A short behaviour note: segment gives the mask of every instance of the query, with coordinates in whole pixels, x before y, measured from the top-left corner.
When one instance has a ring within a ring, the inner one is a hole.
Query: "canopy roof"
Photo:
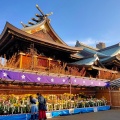
[[[110,82],[110,86],[113,86],[120,87],[120,78],[117,79]]]
[[[106,86],[108,81],[109,80],[99,79],[94,79],[93,77],[93,79],[85,77],[68,76],[64,75],[62,77],[62,75],[50,74],[48,75],[40,73],[42,74],[38,74],[34,73],[19,71],[14,70],[16,71],[14,71],[2,69],[1,71],[0,69],[0,78],[5,81],[7,82],[7,81],[12,83],[15,82],[20,83],[18,82],[29,83],[43,84],[56,85],[70,85],[71,82],[71,85],[80,86],[92,86],[92,87],[96,86],[103,87],[101,86]]]
[[[78,53],[76,54],[81,57],[81,60],[80,60],[76,62],[75,63],[75,64],[82,65],[93,65],[93,63],[94,63],[96,59],[95,59],[94,55],[97,55],[98,56],[98,60],[102,65],[103,66],[111,66],[111,67],[115,65],[119,68],[120,68],[120,43],[113,45],[109,47],[103,48],[105,49],[100,49],[100,50],[86,45],[78,41],[76,43],[76,47],[80,47],[84,49]]]

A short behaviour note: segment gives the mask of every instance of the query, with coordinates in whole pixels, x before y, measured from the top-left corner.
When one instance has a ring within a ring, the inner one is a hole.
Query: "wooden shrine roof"
[[[95,55],[94,56],[87,58],[82,59],[78,61],[72,63],[70,64],[77,65],[79,66],[80,65],[93,65],[94,63],[95,62],[100,59],[97,57],[99,56]]]
[[[111,73],[118,73],[118,72],[114,70],[110,70],[105,67],[107,64],[116,64],[119,68],[120,64],[120,61],[119,63],[118,57],[115,56],[111,58],[110,56],[110,60],[106,61],[106,63],[104,64],[102,63],[96,53],[95,55],[84,58],[81,59],[75,62],[69,63],[69,65],[70,65],[74,66],[72,65],[77,66],[83,66],[89,68],[95,69],[98,70],[107,71]],[[95,64],[98,64],[98,66],[95,66]],[[113,62],[112,60],[113,58]]]
[[[4,48],[7,47],[8,44],[14,40],[14,38],[15,37],[21,38],[19,39],[21,40],[31,42],[36,43],[49,47],[55,48],[56,50],[58,49],[62,51],[65,51],[71,54],[76,53],[82,50],[82,48],[72,47],[65,44],[63,44],[56,42],[52,42],[51,40],[47,39],[41,38],[32,34],[30,34],[26,32],[15,27],[9,23],[7,22],[2,33],[0,37],[0,54],[2,50],[3,52],[4,50]],[[13,39],[11,39],[9,38],[13,38]]]
[[[44,14],[41,9],[40,9],[38,5],[36,5],[36,8],[39,10],[40,14],[36,14],[36,18],[32,18],[33,22],[29,21],[28,24],[30,25],[27,25],[21,22],[22,26],[23,24],[23,29],[19,29],[7,22],[1,35],[0,36],[0,53],[4,54],[5,50],[7,50],[7,47],[11,47],[12,43],[13,45],[16,37],[19,41],[30,43],[34,43],[38,46],[44,47],[41,49],[45,48],[49,49],[50,47],[50,50],[60,52],[66,53],[70,56],[75,58],[76,59],[81,58],[75,54],[82,50],[82,48],[78,48],[69,46],[58,36],[52,27],[51,27],[49,18],[47,17],[49,16],[53,13],[52,12],[48,14]],[[71,55],[72,53],[72,56]]]
[[[59,37],[50,24],[50,20],[46,17],[44,20],[39,23],[36,24],[28,27],[23,28],[22,30],[28,33],[33,35],[34,36],[35,36],[48,39],[49,40],[52,42],[56,42],[67,46],[67,44]]]
[[[115,65],[120,68],[120,54],[117,55],[109,57],[107,57],[103,59],[99,60],[103,63],[101,64],[108,65]]]
[[[113,45],[105,48],[103,49],[98,50],[98,52],[103,53],[101,54],[105,54],[109,56],[114,56],[118,54],[120,54],[120,43]]]
[[[96,54],[98,57],[100,62],[105,66],[114,66],[114,65],[118,67],[120,66],[120,43],[107,47],[103,49],[101,49],[99,50],[84,44],[78,41],[76,43],[76,47],[81,47],[84,49],[78,53],[77,52],[78,56],[79,56],[81,57],[82,55],[82,59],[76,62],[80,64],[85,64],[85,65],[89,64],[93,59],[94,61],[94,57],[91,57]]]

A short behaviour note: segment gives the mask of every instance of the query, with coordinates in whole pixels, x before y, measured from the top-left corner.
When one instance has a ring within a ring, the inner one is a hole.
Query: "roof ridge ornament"
[[[29,26],[25,24],[21,21],[22,26],[25,28],[25,27],[29,27]]]
[[[28,20],[28,24],[33,25],[34,25],[44,20],[49,16],[53,14],[53,12],[47,13],[49,14],[44,14],[43,12],[37,4],[36,5],[37,10],[38,9],[41,14],[35,14],[35,16],[39,19],[33,18],[32,17],[33,22],[29,21]],[[22,22],[21,23],[24,28],[29,27],[29,25],[27,25]],[[50,20],[49,19],[49,21],[50,21]],[[33,23],[34,22],[36,23]]]
[[[40,19],[44,19],[49,16],[53,14],[53,12],[47,13],[49,14],[44,14],[43,12],[37,4],[36,7],[40,12],[42,15],[36,14],[36,17],[39,17]]]
[[[44,17],[45,15],[37,4],[36,3],[36,7],[40,12]]]

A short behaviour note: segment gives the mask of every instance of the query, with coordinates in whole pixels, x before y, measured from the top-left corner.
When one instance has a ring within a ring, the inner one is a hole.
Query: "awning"
[[[119,78],[117,79],[116,79],[110,82],[110,86],[115,86],[120,87],[120,78]]]
[[[29,73],[24,71],[24,72],[19,71],[15,71],[2,69],[1,71],[0,69],[0,77],[2,81],[6,81],[6,82],[8,81],[12,83],[12,82],[16,82],[33,83],[42,84],[57,85],[69,85],[71,84],[73,86],[94,86],[92,87],[96,86],[103,87],[101,86],[106,86],[108,81],[107,80],[99,79],[95,79],[84,77],[67,76],[66,75],[62,76],[54,75],[49,74],[49,75],[33,73]]]

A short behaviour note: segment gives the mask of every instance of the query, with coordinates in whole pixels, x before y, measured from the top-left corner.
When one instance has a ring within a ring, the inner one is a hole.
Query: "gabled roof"
[[[42,46],[51,48],[52,50],[56,50],[63,51],[70,54],[74,54],[77,53],[82,50],[82,48],[78,48],[69,46],[59,37],[53,29],[50,24],[50,19],[49,21],[48,16],[52,14],[52,12],[49,14],[44,14],[37,4],[36,7],[40,12],[42,14],[36,14],[37,20],[36,18],[32,18],[32,20],[35,22],[30,22],[29,20],[28,24],[32,25],[31,26],[23,24],[21,21],[21,25],[22,24],[24,28],[21,30],[15,27],[9,23],[7,22],[2,33],[0,37],[0,52],[6,50],[3,48],[7,48],[7,45],[11,43],[13,41],[15,41],[14,37],[16,37],[20,40],[22,41],[36,43],[38,46],[38,44]],[[77,56],[77,60],[79,57],[80,56]]]
[[[82,65],[93,65],[95,61],[99,60],[98,56],[97,55],[93,55],[95,56],[89,58],[85,58],[81,60],[71,63],[69,64],[79,65],[77,66]]]
[[[99,50],[99,49],[92,47],[82,43],[82,42],[77,41],[75,47],[78,47],[87,48],[95,51]]]
[[[120,54],[119,54],[115,56],[111,56],[106,58],[100,59],[100,62],[105,65],[107,66],[108,65],[116,65],[119,69],[120,67]]]
[[[94,56],[92,55],[96,54],[100,57],[98,58],[103,58],[108,56],[106,55],[91,49],[87,48],[84,47],[82,51],[79,52],[79,55],[81,55],[85,57],[88,56]]]
[[[19,29],[15,27],[9,23],[7,22],[2,33],[0,37],[0,53],[2,49],[8,45],[6,44],[10,44],[9,43],[13,41],[11,40],[9,40],[9,42],[7,38],[11,35],[16,36],[20,38],[22,41],[22,39],[30,42],[34,42],[39,44],[47,46],[58,49],[64,51],[71,53],[76,53],[81,50],[83,49],[79,48],[73,47],[70,46],[58,43],[49,41],[48,39],[44,39],[33,35],[25,32],[24,31]]]
[[[94,48],[86,45],[78,41],[77,40],[76,45],[77,47],[81,47],[84,49],[78,53],[77,53],[81,58],[81,55],[83,60],[80,62],[84,62],[85,64],[86,58],[89,64],[89,60],[91,60],[93,55],[96,54],[99,58],[99,62],[106,66],[107,65],[115,65],[120,66],[120,56],[119,58],[120,50],[120,43],[113,45],[109,47],[103,48],[105,49],[101,49],[99,50]],[[86,64],[84,65],[87,65],[87,61]]]
[[[50,24],[50,20],[46,17],[46,18],[42,20],[42,21],[37,23],[37,24],[27,27],[23,28],[22,30],[28,33],[33,35],[34,36],[45,38],[51,41],[51,42],[55,42],[65,45],[67,45],[57,34],[54,30]]]
[[[77,54],[80,56],[86,57],[87,55],[87,57],[90,56],[88,57],[95,55],[93,54],[97,54],[99,58],[103,58],[108,56],[107,55],[102,53],[98,52],[98,49],[96,48],[91,47],[82,43],[78,41],[77,41],[75,46],[78,47],[80,47],[84,49]]]
[[[91,67],[92,69],[96,69],[97,70],[107,71],[112,73],[119,73],[117,71],[114,71],[114,70],[110,70],[104,67],[103,64],[100,61],[98,57],[96,54],[94,56],[91,56],[91,57],[87,57],[75,62],[69,63],[69,65],[84,66],[84,67],[88,67],[88,68]],[[95,66],[95,63],[100,64],[98,65],[99,67]],[[100,66],[99,65],[100,65]]]
[[[106,62],[111,61],[116,59],[116,60],[120,61],[120,55],[115,55],[117,56],[107,57],[99,60],[102,62]]]
[[[51,41],[51,42],[55,42],[65,45],[67,45],[56,33],[52,27],[51,27],[49,18],[47,17],[53,14],[52,12],[48,14],[44,14],[42,10],[40,9],[38,5],[36,5],[36,8],[39,10],[40,14],[36,14],[36,17],[38,18],[32,18],[32,21],[34,22],[29,21],[28,24],[32,25],[31,26],[23,24],[21,21],[21,25],[22,24],[24,28],[22,30],[28,33],[33,35],[34,36],[35,36],[47,39]]]
[[[104,54],[105,54],[109,56],[114,56],[118,54],[120,54],[120,43],[113,45],[100,50],[97,51],[101,53]]]

